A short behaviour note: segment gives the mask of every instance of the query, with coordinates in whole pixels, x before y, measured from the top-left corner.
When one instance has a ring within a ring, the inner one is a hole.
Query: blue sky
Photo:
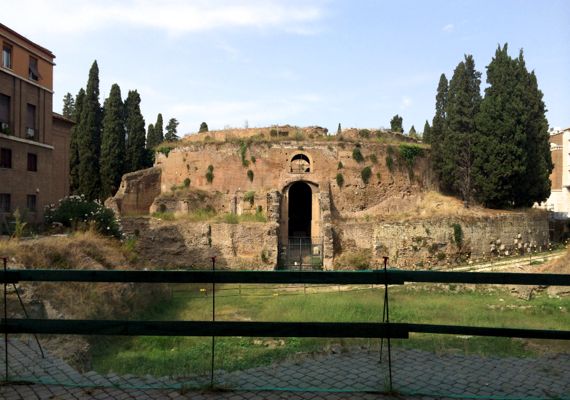
[[[266,126],[274,124],[319,125],[335,131],[339,121],[343,127],[387,127],[393,114],[403,115],[406,132],[412,124],[421,132],[426,119],[432,120],[436,87],[441,72],[451,78],[453,70],[466,54],[473,54],[477,68],[483,75],[498,45],[507,42],[513,57],[523,48],[528,69],[535,69],[548,111],[547,116],[552,127],[570,127],[570,1],[536,0],[453,1],[293,0],[115,0],[31,0],[4,4],[0,21],[56,54],[54,110],[60,112],[63,95],[68,91],[74,94],[85,85],[90,65],[96,59],[100,67],[101,103],[114,82],[120,85],[124,98],[129,89],[138,89],[142,98],[142,110],[147,123],[155,123],[157,112],[162,112],[165,120],[175,116],[180,122],[179,133],[196,132],[201,121],[206,121],[211,129],[250,126]]]

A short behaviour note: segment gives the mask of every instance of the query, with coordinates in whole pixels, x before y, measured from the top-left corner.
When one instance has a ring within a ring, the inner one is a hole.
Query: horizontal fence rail
[[[29,269],[13,270],[0,271],[0,282],[15,283],[24,281],[47,282],[104,282],[169,283],[213,283],[222,284],[226,283],[309,284],[385,284],[424,283],[449,283],[515,285],[570,286],[570,274],[549,274],[486,272],[456,272],[388,270],[358,271],[229,271],[196,270],[190,271],[179,270],[173,271],[154,270],[150,271],[65,270]]]
[[[307,337],[330,338],[396,338],[405,339],[409,337],[405,325],[399,325],[380,323],[336,323],[314,322],[257,322],[223,321],[131,321],[105,320],[53,320],[31,319],[9,319],[5,325],[7,333],[75,334],[88,335],[160,336],[210,336],[229,337],[233,336],[254,337]],[[5,332],[2,326],[0,332]]]
[[[0,328],[0,333],[19,334],[25,333],[48,334],[107,335],[128,336],[209,336],[230,337],[234,336],[251,337],[307,337],[330,338],[385,338],[408,339],[410,333],[425,333],[501,337],[570,340],[570,331],[463,326],[401,323],[375,323],[269,322],[213,321],[132,321],[110,320],[56,320],[34,319],[8,319]]]

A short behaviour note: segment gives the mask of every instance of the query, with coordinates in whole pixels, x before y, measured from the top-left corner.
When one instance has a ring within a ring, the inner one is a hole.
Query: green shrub
[[[344,167],[343,163],[340,161],[339,160],[337,167],[337,169],[343,169]]]
[[[399,156],[405,160],[408,167],[411,168],[414,166],[415,161],[417,157],[421,157],[424,153],[424,150],[420,147],[416,145],[400,144],[399,149]]]
[[[364,183],[367,184],[369,183],[370,178],[372,174],[371,168],[368,166],[364,168],[363,168],[361,172],[361,176]]]
[[[369,156],[370,161],[375,164],[379,163],[378,162],[377,156],[374,154],[373,154]]]
[[[249,191],[245,193],[244,196],[243,200],[248,202],[251,204],[249,205],[253,205],[255,201],[255,191]]]
[[[121,229],[113,211],[103,205],[98,201],[91,201],[86,199],[84,195],[74,195],[63,198],[59,201],[57,205],[53,204],[46,207],[44,216],[46,224],[60,223],[68,227],[77,228],[80,224],[94,226],[97,231],[103,235],[112,236],[119,238],[122,236]]]
[[[387,152],[389,155],[393,155],[395,152],[394,148],[392,147],[394,146],[389,145],[387,148]]]
[[[271,129],[270,131],[270,135],[271,137],[275,137],[278,136],[278,131],[275,129]]]
[[[176,147],[172,146],[165,145],[157,148],[156,151],[163,154],[167,157],[168,157],[170,151],[174,149]]]
[[[370,137],[370,130],[366,129],[360,129],[358,133],[359,137],[367,139]]]
[[[248,148],[248,143],[244,142],[245,141],[240,141],[239,144],[239,153],[242,163],[242,164],[244,167],[248,167],[249,165],[249,160],[246,159],[246,155]]]
[[[247,172],[247,176],[251,183],[253,181],[254,177],[254,172],[252,170],[248,170]]]
[[[298,131],[297,131],[295,135],[294,140],[299,141],[303,141],[305,138],[302,132]]]
[[[207,171],[205,175],[206,178],[208,183],[212,183],[214,179],[214,175],[213,173],[214,167],[211,165],[209,165]]]
[[[342,174],[340,173],[339,172],[336,176],[336,181],[338,186],[341,187],[344,185],[344,178]]]
[[[251,158],[251,162],[255,164],[256,162],[256,157],[252,155]]]
[[[392,172],[393,172],[394,168],[394,163],[393,158],[389,155],[387,156],[386,157],[386,165],[389,171]]]
[[[353,159],[359,163],[363,162],[364,160],[364,158],[359,147],[355,147],[352,153],[352,155]]]
[[[453,223],[455,224],[452,224],[454,241],[457,247],[461,247],[463,243],[463,233],[461,225],[457,223]]]
[[[183,184],[184,187],[187,188],[189,187],[191,183],[191,179],[189,178],[185,178]]]

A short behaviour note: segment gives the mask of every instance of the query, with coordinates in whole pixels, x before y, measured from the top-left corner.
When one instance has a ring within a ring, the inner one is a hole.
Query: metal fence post
[[[212,322],[215,322],[215,266],[216,256],[211,257],[212,263],[212,269],[213,273],[212,278]],[[212,336],[211,351],[211,375],[210,386],[213,390],[214,384],[214,373],[215,351],[215,336]]]
[[[3,292],[4,314],[4,333],[5,355],[5,382],[9,382],[8,381],[9,376],[8,371],[9,364],[8,359],[8,341],[7,318],[7,273],[7,258],[3,256],[4,283],[3,281]]]

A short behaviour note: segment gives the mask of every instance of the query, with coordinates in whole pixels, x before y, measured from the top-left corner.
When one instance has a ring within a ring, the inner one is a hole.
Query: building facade
[[[55,202],[69,193],[69,149],[71,121],[53,112],[53,81],[54,53],[38,45],[4,25],[0,24],[0,44],[2,48],[0,63],[0,223],[5,227],[6,222],[17,209],[29,223],[42,222],[44,206]]]
[[[570,215],[570,127],[569,128],[554,132],[550,135],[550,147],[554,168],[550,176],[551,184],[551,196],[540,206],[551,211],[556,219],[567,219]]]

